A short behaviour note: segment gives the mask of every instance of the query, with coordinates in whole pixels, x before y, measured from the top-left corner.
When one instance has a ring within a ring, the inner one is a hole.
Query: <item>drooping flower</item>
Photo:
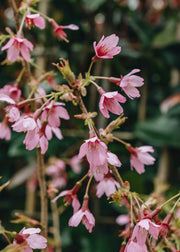
[[[25,226],[15,237],[13,243],[16,244],[22,244],[25,243],[29,247],[21,249],[25,252],[33,252],[32,248],[33,249],[43,249],[47,247],[47,239],[40,235],[38,234],[42,231],[41,230],[40,228],[30,228],[26,229]]]
[[[95,136],[93,137],[92,137],[87,140],[81,145],[79,153],[78,158],[81,159],[86,155],[88,161],[90,165],[90,169],[93,173],[98,165],[99,166],[106,164],[104,163],[107,163],[107,147],[105,143],[101,141]]]
[[[155,238],[157,241],[160,229],[160,225],[158,225],[154,223],[149,219],[141,219],[136,225],[133,231],[132,235],[131,240],[136,240],[137,243],[142,246],[143,244],[144,246],[147,236],[148,232],[153,238]]]
[[[19,120],[16,121],[12,126],[13,130],[17,132],[24,132],[32,130],[36,128],[37,126],[36,122],[32,116],[26,115],[24,115],[20,117]]]
[[[53,103],[53,101],[52,100],[44,109],[44,110],[41,116],[41,122],[45,121],[47,119],[50,126],[55,128],[60,126],[60,118],[67,120],[69,119],[69,115],[67,111],[63,106],[66,104],[58,102]],[[50,110],[50,114],[49,112]]]
[[[133,168],[140,174],[144,172],[145,172],[144,165],[150,165],[154,164],[155,160],[155,158],[151,156],[148,152],[154,152],[154,150],[152,146],[143,146],[134,148],[130,145],[129,145],[126,147],[131,154],[130,159],[131,170],[133,170]]]
[[[77,227],[80,223],[82,220],[82,222],[85,226],[87,230],[91,233],[93,228],[95,224],[95,219],[91,212],[90,211],[88,207],[88,203],[89,197],[84,197],[84,199],[83,204],[81,209],[74,213],[74,215],[70,218],[69,222],[69,226]]]
[[[113,56],[119,54],[121,50],[121,47],[117,46],[117,45],[119,41],[119,37],[114,34],[111,35],[106,37],[106,39],[103,35],[102,37],[98,44],[96,46],[96,42],[93,43],[94,49],[96,55],[91,59],[94,61],[99,60],[97,59],[102,58],[106,59],[109,58],[113,58]]]
[[[57,158],[54,158],[50,159],[50,165],[47,166],[46,170],[46,174],[49,176],[51,176],[51,183],[55,185],[58,189],[65,187],[67,183],[67,175],[65,170],[66,166],[64,162],[64,161],[61,160]]]
[[[109,114],[108,110],[113,113],[119,115],[123,113],[123,109],[119,103],[125,103],[126,99],[125,97],[124,97],[116,91],[112,92],[106,92],[101,88],[99,88],[98,91],[100,93],[101,97],[99,103],[99,108],[102,114],[107,118],[111,117],[109,115]]]
[[[64,31],[64,29],[77,30],[80,28],[77,25],[73,24],[68,25],[66,26],[62,26],[57,24],[54,19],[51,19],[50,22],[54,30],[54,34],[57,35],[58,39],[61,40],[66,40],[64,41],[69,42],[66,37],[67,37],[67,35]]]
[[[8,121],[11,122],[15,122],[20,119],[20,111],[17,107],[13,105],[10,105],[6,107],[6,111],[8,114]]]
[[[90,170],[90,174],[91,176],[92,172],[94,173],[94,177],[96,181],[102,181],[104,179],[104,175],[108,175],[109,170],[108,165],[108,163],[115,166],[120,167],[121,165],[121,163],[118,158],[115,154],[108,151],[107,154],[107,158],[106,162],[102,165],[101,165],[94,167],[94,170]]]
[[[27,61],[31,60],[30,59],[30,55],[29,50],[33,51],[33,44],[29,41],[27,39],[16,36],[13,36],[6,44],[6,45],[1,48],[2,51],[7,49],[7,57],[9,61],[14,62],[17,60],[21,52],[22,57]]]
[[[80,204],[79,201],[77,197],[77,193],[80,187],[80,184],[76,183],[76,184],[71,190],[67,190],[63,191],[51,201],[54,202],[61,197],[65,196],[64,201],[66,206],[67,205],[71,205],[71,203],[74,210],[74,213],[78,211],[77,210],[80,208]]]
[[[100,181],[96,187],[96,196],[99,198],[104,194],[108,197],[115,192],[118,187],[120,187],[119,183],[116,181],[114,179],[111,175],[109,171],[108,173],[103,180]]]
[[[123,76],[120,78],[115,78],[111,77],[110,80],[112,82],[114,82],[121,87],[124,92],[125,92],[128,97],[132,99],[136,97],[140,97],[140,95],[139,90],[135,87],[141,87],[144,83],[144,79],[142,77],[134,75],[134,73],[136,73],[140,71],[139,69],[134,69],[129,73],[123,77]]]
[[[21,95],[21,91],[18,87],[18,83],[13,84],[15,85],[6,85],[2,88],[0,90],[0,94],[3,94],[8,96],[15,101],[18,101],[19,100]]]
[[[35,14],[31,14],[29,10],[28,10],[26,14],[26,16],[24,22],[26,23],[26,27],[29,29],[31,29],[32,26],[36,26],[41,29],[44,29],[45,27],[45,20],[41,17],[39,13]]]
[[[9,127],[8,124],[8,117],[5,116],[4,119],[0,124],[0,139],[10,140],[11,136],[11,132]]]
[[[80,166],[81,160],[79,160],[78,155],[73,156],[69,161],[69,164],[74,172],[76,173],[80,173],[81,171],[81,164]]]
[[[137,243],[131,240],[131,241],[127,243],[129,244],[127,244],[125,249],[124,252],[133,252],[131,251],[136,252],[148,252],[147,248],[145,244],[141,245],[140,245]]]

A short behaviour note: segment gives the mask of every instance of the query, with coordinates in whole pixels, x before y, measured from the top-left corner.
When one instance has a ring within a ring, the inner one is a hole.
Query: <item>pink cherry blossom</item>
[[[31,42],[24,38],[21,38],[17,36],[13,36],[6,44],[6,45],[2,47],[2,51],[7,49],[7,57],[9,61],[14,62],[17,60],[21,52],[22,57],[27,61],[31,60],[30,59],[30,57],[29,50],[33,51],[33,44]]]
[[[119,103],[124,103],[126,100],[126,98],[121,95],[116,91],[112,92],[106,92],[99,88],[98,90],[101,96],[99,103],[99,108],[102,114],[107,118],[111,117],[109,115],[109,114],[108,110],[113,113],[119,115],[123,113],[123,109]]]
[[[116,223],[119,225],[126,225],[130,223],[130,216],[126,214],[123,214],[119,215],[116,219]]]
[[[150,165],[154,164],[155,160],[155,158],[151,156],[148,152],[154,152],[154,150],[152,146],[143,146],[136,148],[131,147],[133,146],[128,146],[127,148],[131,154],[130,161],[131,167],[131,171],[134,168],[140,174],[144,172],[145,172],[144,165]]]
[[[8,114],[8,121],[11,122],[15,122],[20,119],[20,113],[19,109],[15,106],[14,105],[10,105],[6,107],[6,111]]]
[[[111,35],[106,37],[106,39],[103,35],[102,37],[98,44],[96,46],[96,42],[93,43],[94,48],[95,52],[96,55],[94,56],[92,60],[95,61],[99,59],[99,58],[103,58],[105,59],[109,58],[113,58],[113,56],[119,54],[121,50],[121,47],[117,46],[117,45],[119,41],[119,37],[114,34]]]
[[[11,136],[11,132],[9,127],[8,126],[7,121],[8,123],[8,117],[5,116],[4,120],[0,123],[0,139],[10,140]]]
[[[144,243],[142,246],[135,242],[131,240],[131,241],[127,243],[129,244],[127,244],[125,249],[124,252],[148,252],[146,245]]]
[[[114,180],[115,179],[111,177],[110,173],[108,173],[103,180],[100,181],[96,187],[96,194],[99,199],[104,193],[107,197],[108,197],[116,191],[118,187],[120,187],[119,183]]]
[[[65,40],[67,43],[68,41],[66,37],[67,37],[67,35],[64,31],[64,29],[77,30],[80,28],[76,25],[72,24],[65,26],[61,26],[60,24],[60,26],[54,21],[56,20],[51,19],[51,21],[50,22],[53,27],[54,31],[54,34],[57,35],[58,39],[61,40]]]
[[[63,191],[51,201],[54,202],[61,197],[65,196],[64,201],[66,206],[67,205],[71,205],[71,203],[74,210],[74,213],[78,211],[77,210],[80,208],[80,204],[79,201],[77,197],[77,193],[80,187],[80,184],[76,183],[76,184],[71,190],[67,190]]]
[[[31,14],[30,11],[27,11],[27,12],[24,22],[25,20],[26,26],[27,27],[29,28],[27,29],[31,29],[32,26],[36,26],[41,29],[44,29],[45,27],[45,20],[41,17],[39,13],[35,14]]]
[[[69,119],[69,115],[67,111],[63,106],[66,104],[58,102],[53,103],[53,101],[52,101],[45,107],[43,112],[41,116],[41,122],[45,121],[47,119],[50,126],[55,128],[60,126],[60,118],[67,120]],[[50,114],[49,112],[50,110]]]
[[[93,228],[95,224],[95,219],[91,212],[90,211],[88,207],[88,203],[89,197],[84,197],[84,199],[83,204],[81,209],[74,213],[74,215],[70,218],[69,222],[69,226],[77,227],[80,223],[82,220],[82,222],[85,226],[87,230],[91,233]]]
[[[80,166],[81,160],[79,160],[78,155],[73,156],[69,161],[69,164],[74,172],[76,173],[80,173],[81,171],[81,164]]]
[[[102,165],[97,166],[92,170],[91,168],[90,173],[91,176],[93,172],[94,173],[94,177],[96,181],[100,181],[104,179],[104,175],[106,175],[106,173],[108,177],[108,172],[109,171],[108,164],[108,163],[115,166],[120,167],[121,165],[121,163],[116,155],[108,151],[107,154],[107,158],[106,162]]]
[[[18,101],[19,100],[21,95],[21,91],[18,87],[18,83],[13,84],[15,85],[6,85],[2,88],[0,90],[0,95],[3,94],[8,96],[15,101]]]
[[[65,187],[67,183],[67,175],[65,170],[66,166],[64,162],[64,161],[61,160],[57,158],[55,158],[51,160],[51,164],[46,168],[46,174],[50,176],[51,176],[51,183],[55,185],[58,189]]]
[[[24,115],[22,116],[21,116],[19,120],[15,122],[12,126],[13,130],[17,132],[24,132],[32,130],[36,128],[37,126],[36,122],[32,116]]]
[[[87,140],[81,145],[78,157],[80,159],[86,155],[88,161],[90,165],[90,169],[93,173],[97,166],[105,165],[103,164],[107,163],[107,147],[105,143],[101,141],[95,136],[93,137],[92,137]]]
[[[7,95],[0,93],[0,101],[2,102],[6,102],[10,104],[15,104],[15,101]]]
[[[143,246],[145,244],[148,232],[153,238],[155,238],[157,241],[159,233],[160,229],[160,225],[158,225],[154,223],[149,219],[141,219],[136,225],[133,231],[131,239],[132,241],[136,241],[140,246]]]
[[[43,249],[47,247],[47,239],[40,235],[38,234],[42,231],[41,230],[40,228],[30,228],[26,229],[25,226],[15,237],[13,243],[16,244],[27,244],[28,247],[21,249],[25,252],[33,252],[32,248],[33,249]]]

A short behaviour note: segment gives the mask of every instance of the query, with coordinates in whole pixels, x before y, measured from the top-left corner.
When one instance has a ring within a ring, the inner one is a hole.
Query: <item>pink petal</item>
[[[9,61],[14,62],[16,61],[19,56],[19,49],[17,45],[13,45],[8,49],[7,53],[7,57]]]
[[[69,223],[69,226],[77,227],[81,221],[84,214],[81,209],[75,213],[70,219],[68,225]]]
[[[8,96],[4,94],[1,94],[0,92],[0,101],[9,103],[10,104],[15,104],[15,101]]]
[[[25,229],[21,232],[24,234],[36,234],[41,232],[41,229],[39,228],[29,228]]]
[[[30,60],[30,56],[29,49],[23,44],[22,43],[20,47],[21,53],[24,59],[28,62]]]
[[[74,30],[78,30],[80,28],[78,26],[74,24],[69,24],[71,25],[63,26],[63,29],[69,29]]]
[[[47,239],[42,236],[38,234],[33,234],[29,236],[26,240],[29,246],[33,249],[43,249],[47,247]]]
[[[108,157],[107,158],[108,163],[110,163],[112,165],[119,167],[122,165],[117,156],[114,154],[110,152],[107,152]]]
[[[46,28],[45,27],[45,20],[41,17],[36,17],[34,20],[35,25],[39,28],[42,29]]]
[[[13,45],[14,41],[14,37],[10,39],[1,49],[2,51],[7,49],[11,47]]]

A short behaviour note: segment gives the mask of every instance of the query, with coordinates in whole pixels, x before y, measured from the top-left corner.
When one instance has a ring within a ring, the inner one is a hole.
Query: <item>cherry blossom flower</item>
[[[111,194],[115,193],[116,189],[121,186],[119,184],[119,183],[115,181],[113,177],[111,177],[110,171],[105,177],[104,179],[100,181],[96,187],[96,194],[99,199],[104,193],[108,198]]]
[[[3,94],[0,93],[0,101],[2,102],[6,102],[10,104],[15,104],[15,101],[7,95]]]
[[[8,121],[11,122],[15,122],[20,119],[20,113],[19,109],[15,106],[14,105],[10,105],[6,107],[6,111],[8,114]]]
[[[46,168],[46,174],[52,177],[51,183],[55,185],[58,189],[65,187],[67,183],[67,175],[65,171],[66,166],[64,162],[64,161],[61,160],[57,158],[54,158],[50,160],[51,164]]]
[[[30,60],[30,57],[29,50],[33,51],[33,44],[31,42],[24,38],[21,38],[17,36],[14,36],[6,43],[7,44],[0,49],[3,51],[7,49],[7,57],[9,61],[14,62],[18,59],[20,52],[22,56],[26,61],[28,61]]]
[[[77,193],[80,187],[80,184],[76,183],[76,184],[71,190],[67,190],[63,191],[51,201],[54,202],[58,200],[59,198],[65,196],[64,201],[66,206],[67,205],[71,205],[71,203],[74,210],[74,213],[78,211],[77,210],[80,208],[80,204],[79,201],[77,197]]]
[[[33,252],[32,248],[33,249],[43,249],[47,247],[47,239],[40,235],[38,234],[42,231],[41,230],[40,228],[30,228],[26,229],[25,226],[15,237],[13,243],[16,244],[23,244],[23,243],[27,244],[28,247],[21,249],[25,252]]]
[[[0,123],[0,139],[10,140],[11,136],[11,132],[9,127],[8,126],[7,121],[8,123],[8,117],[5,116],[4,120]]]
[[[136,252],[148,252],[147,248],[145,244],[141,245],[140,245],[137,243],[131,240],[126,246],[126,247],[124,251],[125,252],[133,252],[131,251]]]
[[[45,20],[41,17],[39,13],[35,14],[31,14],[29,10],[28,10],[26,14],[25,20],[24,20],[26,24],[26,27],[29,29],[31,29],[32,26],[36,26],[41,29],[44,29],[45,27]]]
[[[115,78],[111,77],[110,80],[112,82],[114,82],[121,87],[124,92],[125,92],[128,97],[132,99],[136,97],[140,97],[140,94],[137,88],[135,87],[141,87],[144,83],[144,79],[142,77],[134,75],[134,73],[136,73],[140,71],[139,69],[134,69],[129,73],[123,77],[123,76],[120,78]]]
[[[81,160],[79,160],[78,155],[73,156],[69,161],[69,164],[74,172],[76,173],[80,173],[81,171],[81,164],[80,166]]]
[[[160,229],[160,225],[158,225],[154,223],[149,219],[141,219],[136,225],[133,231],[131,239],[132,241],[136,241],[140,246],[143,246],[145,243],[147,236],[148,232],[153,238],[155,238],[157,241],[159,233]]]
[[[97,59],[102,58],[106,59],[109,58],[113,58],[113,56],[119,54],[121,50],[121,47],[117,46],[117,45],[119,41],[119,37],[114,34],[111,35],[106,37],[106,39],[103,35],[102,37],[98,44],[96,46],[96,42],[93,43],[94,49],[96,55],[91,59],[94,61],[99,60]]]
[[[36,128],[37,126],[36,122],[32,116],[26,115],[22,115],[24,116],[21,116],[19,120],[15,122],[12,126],[13,130],[17,132],[24,132],[32,130]]]
[[[116,223],[119,225],[127,225],[127,223],[129,227],[130,220],[130,216],[126,214],[123,214],[119,215],[116,219]]]
[[[95,224],[95,219],[91,212],[90,211],[88,207],[88,203],[89,197],[84,197],[84,199],[83,204],[81,209],[74,213],[74,215],[70,218],[69,222],[69,226],[77,227],[81,221],[85,226],[87,230],[91,233],[93,228]]]
[[[120,167],[121,165],[121,163],[116,155],[108,151],[107,154],[107,158],[106,162],[102,165],[97,166],[92,170],[90,170],[90,174],[91,176],[93,172],[94,173],[94,177],[96,181],[102,181],[104,179],[104,175],[108,174],[109,171],[108,167],[108,163],[115,166]]]
[[[18,83],[13,84],[15,85],[6,85],[2,88],[0,90],[0,94],[3,94],[8,96],[15,101],[18,101],[19,100],[21,95],[21,91],[18,87]]]
[[[77,25],[73,24],[72,24],[65,26],[58,25],[55,21],[56,20],[51,19],[51,21],[50,22],[54,30],[54,34],[57,35],[58,39],[61,40],[66,40],[64,41],[68,42],[67,37],[66,39],[67,35],[64,31],[64,29],[77,30],[80,28]]]
[[[127,148],[131,154],[130,161],[131,166],[131,170],[133,170],[133,168],[140,174],[144,172],[145,172],[144,165],[150,165],[154,164],[155,160],[155,158],[151,156],[148,152],[154,152],[154,150],[152,146],[143,146],[136,148],[131,147],[133,146],[127,146]]]
[[[116,91],[112,92],[105,92],[103,89],[99,88],[98,91],[100,93],[101,97],[99,103],[99,108],[102,114],[107,118],[111,117],[109,115],[109,114],[108,110],[113,113],[119,115],[123,113],[123,109],[119,103],[125,103],[126,99],[125,97],[124,97]]]
[[[55,128],[60,126],[60,118],[67,120],[69,119],[69,115],[67,111],[63,106],[65,105],[64,103],[56,102],[51,101],[44,109],[44,110],[41,116],[41,122],[45,121],[47,119],[50,126]],[[50,110],[50,114],[49,112]]]
[[[105,143],[101,141],[95,136],[93,137],[92,137],[87,140],[81,145],[78,157],[79,159],[83,159],[81,158],[86,155],[88,161],[90,165],[90,169],[93,173],[97,166],[99,166],[104,165],[107,161],[107,147]]]

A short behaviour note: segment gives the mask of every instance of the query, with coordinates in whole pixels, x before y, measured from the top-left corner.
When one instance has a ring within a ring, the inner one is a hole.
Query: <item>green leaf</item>
[[[138,123],[135,130],[135,135],[139,138],[154,145],[161,146],[163,145],[175,147],[180,147],[180,121],[177,117],[173,117],[166,115],[162,115],[158,117],[153,119]]]

